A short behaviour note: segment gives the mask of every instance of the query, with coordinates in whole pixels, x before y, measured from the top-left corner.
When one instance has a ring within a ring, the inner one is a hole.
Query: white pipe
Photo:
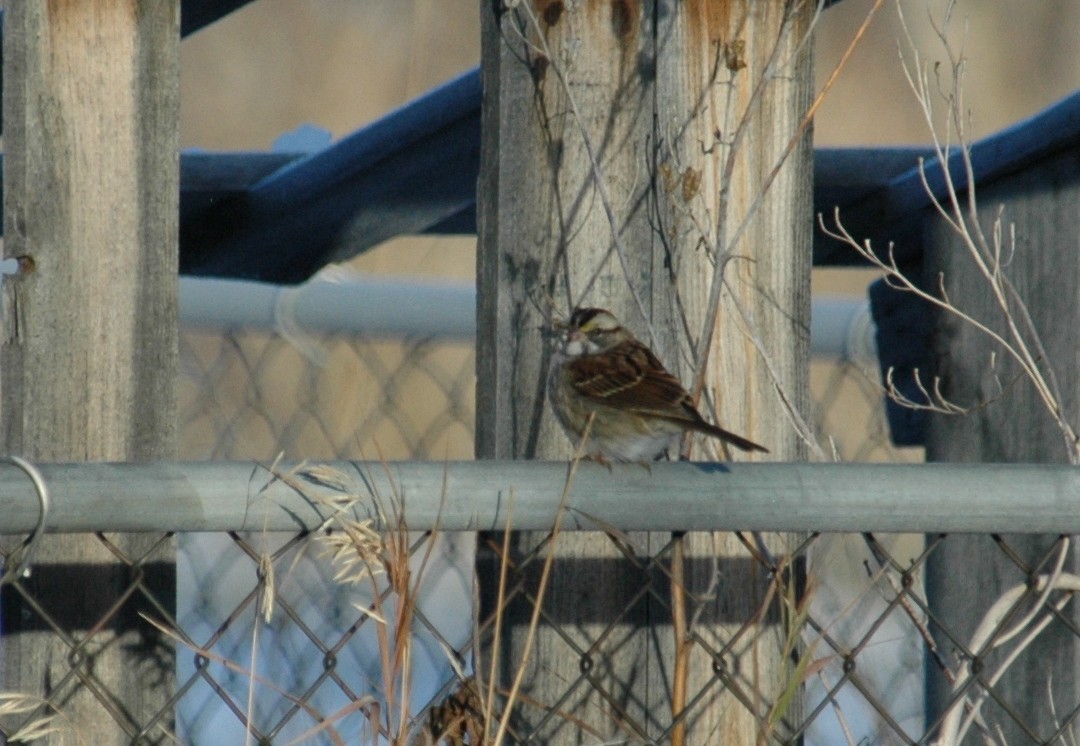
[[[241,281],[181,277],[180,282],[180,319],[183,327],[203,329],[257,328],[287,333],[359,333],[376,337],[427,337],[465,341],[475,338],[475,291],[472,283],[426,282],[411,278],[389,277],[363,277],[351,274],[347,280],[337,280],[333,274],[322,274],[299,286],[283,286]]]
[[[811,356],[817,358],[830,358],[855,361],[870,365],[876,365],[877,353],[875,336],[876,330],[867,300],[840,296],[819,296],[812,299],[811,334]]]
[[[273,329],[289,336],[306,333],[347,333],[381,337],[424,337],[464,341],[475,338],[475,287],[469,282],[423,281],[414,278],[348,275],[324,272],[301,286],[283,286],[241,281],[182,277],[180,281],[180,318],[184,327],[207,329],[248,328]],[[826,296],[813,301],[811,328],[811,353],[813,357],[860,361],[869,364],[877,359],[873,325],[866,300]]]

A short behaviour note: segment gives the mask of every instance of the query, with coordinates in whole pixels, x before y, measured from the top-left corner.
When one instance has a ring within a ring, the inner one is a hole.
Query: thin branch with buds
[[[944,278],[939,276],[934,293],[924,290],[899,268],[891,243],[884,258],[873,249],[869,240],[859,242],[841,223],[839,210],[834,211],[832,228],[819,215],[819,225],[825,234],[849,246],[881,271],[891,286],[920,298],[989,337],[1016,364],[1034,387],[1038,397],[1061,431],[1071,463],[1080,464],[1080,441],[1073,425],[1066,419],[1059,386],[1028,308],[1003,269],[1016,251],[1015,227],[1004,224],[1002,208],[997,211],[989,237],[979,221],[974,168],[967,133],[968,112],[963,108],[963,76],[966,60],[956,53],[945,32],[954,4],[950,2],[943,25],[933,27],[948,57],[949,85],[940,82],[940,65],[932,65],[919,55],[903,15],[901,4],[896,5],[909,48],[910,60],[900,51],[903,70],[932,137],[936,163],[944,184],[944,197],[939,197],[930,184],[925,159],[918,159],[920,178],[932,207],[959,240],[974,269],[984,278],[1005,328],[1001,333],[954,305],[945,290]],[[943,133],[935,126],[934,91],[941,91],[947,106],[948,124]],[[926,397],[944,413],[955,408],[961,414],[969,409],[946,403],[934,382],[935,395]],[[964,179],[961,185],[953,176],[953,164],[958,160]],[[955,135],[959,144],[953,146],[951,138]],[[931,74],[937,85],[931,85]]]

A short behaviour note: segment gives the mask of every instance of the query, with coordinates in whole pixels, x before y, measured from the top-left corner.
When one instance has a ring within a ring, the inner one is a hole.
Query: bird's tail
[[[696,423],[694,429],[705,434],[715,437],[743,451],[769,453],[768,449],[759,444],[741,436],[706,422]]]

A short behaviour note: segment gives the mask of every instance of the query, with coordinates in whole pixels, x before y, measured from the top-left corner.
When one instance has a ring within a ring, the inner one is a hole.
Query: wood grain
[[[32,257],[34,271],[3,282],[2,423],[5,450],[38,461],[140,460],[175,457],[177,357],[178,92],[179,2],[91,1],[15,3],[6,8],[4,48],[4,184],[5,256]],[[103,626],[81,651],[81,664],[121,705],[115,720],[76,678],[69,677],[71,650],[53,633],[31,633],[37,615],[14,594],[4,596],[3,688],[53,697],[80,732],[97,743],[128,743],[171,694],[172,658],[145,655],[155,637],[128,612],[104,617],[132,580],[95,536],[47,539],[36,559],[43,569],[22,584],[55,615],[82,610],[75,640],[100,622]],[[155,537],[119,537],[112,542],[134,562],[172,561],[172,542]],[[80,569],[64,577],[44,571],[57,563]],[[167,585],[159,595],[168,609],[174,601]],[[52,577],[52,585],[43,588],[37,577]]]

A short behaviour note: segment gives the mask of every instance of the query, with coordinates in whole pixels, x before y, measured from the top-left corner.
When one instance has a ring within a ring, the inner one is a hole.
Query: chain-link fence
[[[679,708],[644,710],[614,686],[604,663],[625,643],[627,630],[645,617],[670,626],[675,538],[649,548],[612,532],[610,542],[623,563],[628,596],[623,612],[610,621],[554,618],[566,643],[559,654],[578,669],[557,703],[523,698],[519,706],[540,714],[512,732],[514,740],[544,743],[557,738],[586,743],[669,743],[685,727],[685,743],[716,743],[716,724],[704,714],[721,691],[753,716],[761,743],[861,744],[928,743],[948,732],[996,743],[1070,743],[1080,711],[1072,683],[1045,673],[1034,637],[1080,635],[1066,604],[1072,576],[1063,571],[1064,543],[1020,550],[1009,539],[988,539],[1005,559],[1000,605],[963,620],[943,617],[925,601],[924,570],[954,537],[813,535],[778,553],[774,538],[739,534],[731,539],[750,560],[740,571],[719,563],[697,587],[683,578],[691,623],[686,643],[697,673]],[[123,602],[106,609],[91,629],[63,629],[63,616],[39,585],[10,578],[6,588],[69,645],[68,674],[29,698],[0,701],[5,735],[51,714],[54,738],[93,742],[63,711],[72,688],[89,688],[139,743],[240,743],[249,732],[262,743],[355,743],[378,722],[393,732],[398,711],[412,712],[416,731],[446,727],[446,743],[479,743],[465,725],[474,722],[478,696],[460,681],[472,673],[473,643],[494,633],[493,619],[473,620],[474,537],[408,533],[390,549],[355,525],[335,533],[382,544],[368,560],[385,573],[351,583],[341,579],[325,537],[266,533],[179,536],[176,612],[161,598],[159,616],[178,638],[173,696],[158,717],[138,720],[96,678],[90,662],[96,635],[125,610]],[[267,333],[233,331],[222,334],[189,331],[183,335],[182,439],[185,459],[362,458],[468,458],[472,453],[473,365],[471,345],[423,340],[386,341],[336,336],[298,343]],[[919,458],[890,449],[873,373],[850,361],[815,361],[813,373],[817,421],[844,459],[882,460]],[[787,643],[791,654],[789,681],[804,685],[805,705],[797,708],[780,690],[762,689],[751,673],[757,650]],[[1046,690],[1050,716],[1019,710],[1011,703],[1002,670],[1024,666]],[[151,571],[161,549],[127,555],[102,536],[103,545],[131,576],[131,596],[160,597]],[[738,578],[754,585],[761,605],[722,625],[707,624],[708,610]],[[541,551],[508,567],[507,602],[532,602]],[[396,605],[394,568],[408,567],[418,590],[416,607]],[[926,672],[941,701],[967,701],[950,720],[926,712]],[[404,618],[410,642],[408,660],[388,658],[387,631]],[[170,670],[173,659],[158,645],[135,652]],[[411,672],[409,689],[387,676],[386,666]],[[795,559],[810,560],[805,584],[790,572]],[[605,712],[607,727],[600,729],[582,711]],[[805,600],[785,607],[794,590]]]
[[[188,331],[182,336],[181,451],[185,459],[272,459],[280,454],[287,458],[325,459],[370,457],[432,459],[473,457],[474,363],[471,345],[423,339],[398,340],[370,339],[340,335],[292,340],[271,332],[239,330],[224,333]]]
[[[474,373],[472,344],[427,340],[378,340],[343,336],[293,339],[248,330],[223,335],[188,333],[184,338],[185,381],[182,402],[186,458],[252,459],[417,458],[471,458]],[[195,640],[214,640],[216,653],[235,663],[251,660],[256,595],[254,582],[262,556],[288,568],[273,591],[282,608],[262,627],[256,655],[264,675],[324,715],[335,713],[365,695],[378,695],[381,684],[379,645],[372,620],[353,606],[369,609],[370,598],[355,599],[355,589],[334,582],[334,568],[309,544],[292,537],[181,537],[180,624]],[[906,692],[900,701],[880,708],[912,735],[921,728],[921,658],[910,626],[869,594],[867,580],[858,576],[866,550],[857,539],[835,535],[814,540],[816,560],[834,565],[815,602],[824,619],[878,620],[864,659],[891,660],[864,684],[867,692]],[[415,633],[418,644],[411,707],[414,712],[456,690],[455,668],[467,671],[471,647],[473,538],[442,536],[432,549],[440,561],[429,561]],[[843,460],[908,460],[912,453],[891,448],[871,361],[817,360],[812,370],[816,420]],[[243,705],[249,682],[248,666],[240,665],[215,679],[181,652],[179,680],[200,679],[177,711],[180,737],[201,744],[208,733],[241,735],[247,715]],[[262,688],[252,715],[262,734],[285,740],[314,727],[310,713],[284,695]],[[648,581],[635,589],[635,606],[671,602],[664,566],[671,561],[671,543],[656,551],[626,557],[636,576]],[[581,624],[567,653],[576,660],[603,657],[605,646],[620,638],[618,623],[598,634]],[[830,743],[839,722],[835,710],[825,709],[784,737],[806,731],[814,743]],[[651,730],[662,744],[670,724],[624,724],[624,735],[638,741]],[[529,588],[529,563],[538,556],[517,559],[515,588]],[[362,731],[360,711],[334,723],[339,734]],[[590,679],[581,677],[569,701],[587,702]],[[540,728],[539,744],[563,736],[548,719]],[[715,661],[733,653],[714,638],[706,648]],[[744,628],[732,630],[732,639],[745,640],[759,633],[748,619]],[[873,717],[875,707],[852,701],[853,717]],[[918,552],[919,538],[890,538],[890,543]],[[835,621],[831,628],[835,640],[849,640],[837,630],[852,623]],[[817,687],[837,666],[829,664],[815,680]],[[428,539],[418,538],[419,554],[429,551]],[[832,688],[845,692],[840,671]],[[691,709],[680,721],[696,722]],[[238,614],[239,598],[249,605]],[[337,665],[327,672],[327,656]]]
[[[475,371],[472,344],[424,339],[388,340],[345,335],[286,337],[270,332],[232,330],[224,333],[190,332],[182,336],[183,383],[181,397],[183,456],[194,459],[254,459],[269,463],[279,456],[291,459],[459,459],[472,457]],[[359,608],[370,609],[370,592],[334,581],[334,567],[308,539],[277,535],[201,535],[180,537],[179,623],[196,640],[213,640],[215,651],[230,661],[250,661],[253,653],[264,661],[259,673],[282,688],[280,693],[264,687],[253,701],[258,732],[282,744],[316,726],[307,707],[328,716],[378,692],[381,681],[377,624]],[[416,536],[417,548],[435,555],[426,568],[415,628],[413,709],[418,712],[453,675],[444,651],[464,649],[470,639],[472,538],[443,535],[436,538]],[[219,679],[200,669],[195,655],[180,653],[178,678],[198,681],[178,710],[178,731],[183,742],[200,743],[227,734],[226,743],[243,739],[249,666],[224,671]],[[268,616],[257,643],[253,635],[258,604],[254,581],[265,556],[281,567],[274,592],[275,614]],[[360,733],[366,715],[356,710],[333,725],[339,733]],[[460,612],[438,627],[427,619],[448,620],[445,614],[424,615],[428,608],[456,608]],[[312,742],[330,742],[324,733]],[[287,695],[303,698],[305,708]]]

